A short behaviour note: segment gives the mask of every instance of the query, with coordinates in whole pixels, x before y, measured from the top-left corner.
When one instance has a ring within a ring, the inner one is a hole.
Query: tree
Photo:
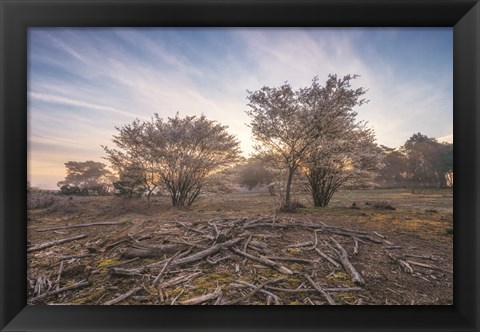
[[[407,167],[408,176],[413,192],[416,186],[431,187],[436,187],[438,188],[447,186],[447,177],[453,173],[453,145],[446,143],[439,143],[435,138],[431,138],[420,133],[416,133],[407,140],[403,147],[408,160]]]
[[[151,121],[143,122],[136,120],[133,124],[118,128],[119,134],[115,136],[113,141],[119,149],[104,148],[107,153],[108,159],[117,164],[116,169],[126,169],[126,165],[137,164],[142,165],[142,173],[147,183],[161,187],[170,193],[173,206],[178,207],[191,206],[211,177],[231,166],[240,159],[239,144],[235,137],[227,133],[227,127],[209,120],[203,115],[199,117],[189,116],[182,118],[177,115],[173,118],[169,118],[165,121],[155,114]]]
[[[374,142],[374,135],[372,131],[352,122],[350,128],[346,127],[344,132],[340,135],[332,137],[324,138],[323,142],[318,144],[316,149],[305,163],[304,171],[304,175],[306,179],[306,191],[312,196],[314,207],[324,207],[328,205],[335,192],[345,186],[358,188],[371,187],[379,169],[383,166],[381,150]]]
[[[240,165],[237,170],[238,182],[240,185],[245,187],[251,190],[256,187],[262,185],[267,185],[272,182],[272,176],[271,172],[267,169],[265,164],[258,158],[250,158],[245,165]]]
[[[156,157],[152,152],[148,140],[149,131],[148,124],[136,119],[130,124],[125,125],[121,128],[115,127],[119,135],[114,135],[112,140],[119,149],[111,149],[106,146],[102,146],[107,154],[106,158],[117,173],[120,179],[114,185],[117,195],[129,197],[140,196],[146,193],[148,205],[150,202],[150,198],[152,194],[157,187],[160,180],[156,162]]]
[[[380,170],[379,175],[379,179],[381,182],[382,186],[391,187],[401,187],[406,185],[407,167],[407,163],[408,161],[404,153],[399,149],[390,148],[385,146],[380,146],[383,150],[384,157],[383,161],[386,166]]]
[[[102,163],[89,160],[84,162],[70,161],[65,164],[67,171],[67,175],[64,181],[58,182],[57,186],[60,187],[60,192],[67,195],[76,194],[84,195],[95,194],[102,195],[108,193],[108,183],[110,179],[111,172],[105,168],[107,166]]]
[[[286,179],[283,192],[285,193],[281,208],[283,210],[289,210],[293,208],[291,198],[291,188],[296,174],[301,164],[308,158],[311,164],[319,153],[319,143],[326,143],[328,137],[338,137],[345,131],[345,127],[357,116],[353,108],[366,102],[362,97],[366,92],[363,88],[351,89],[350,81],[358,76],[348,75],[340,79],[335,75],[329,75],[325,86],[320,85],[317,76],[312,81],[311,86],[295,91],[286,83],[279,87],[266,87],[254,92],[248,91],[248,97],[250,110],[246,112],[252,119],[250,126],[254,137],[257,142],[255,148],[258,152],[280,157],[286,172]]]

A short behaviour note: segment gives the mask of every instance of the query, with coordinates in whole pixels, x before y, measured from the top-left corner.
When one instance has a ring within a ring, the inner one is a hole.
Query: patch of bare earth
[[[164,305],[179,304],[282,304],[287,305],[338,304],[382,304],[453,304],[453,240],[449,230],[453,228],[451,191],[438,191],[426,194],[413,194],[403,191],[346,191],[338,194],[328,208],[300,208],[296,214],[273,214],[275,203],[269,195],[251,194],[201,197],[195,206],[188,210],[178,210],[171,208],[167,197],[155,197],[148,207],[145,200],[125,200],[114,197],[55,197],[42,204],[37,196],[28,214],[28,304],[129,304],[133,305],[152,304]],[[385,201],[396,210],[381,208]]]

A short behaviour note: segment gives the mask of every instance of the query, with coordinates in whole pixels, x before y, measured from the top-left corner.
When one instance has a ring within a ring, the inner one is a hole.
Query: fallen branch
[[[55,284],[56,282],[56,290],[60,289],[60,282],[61,276],[63,269],[64,262],[63,259],[60,263],[60,265],[58,274]]]
[[[355,237],[353,237],[354,243],[354,247],[353,254],[356,255],[358,254],[359,250],[359,243],[357,238]]]
[[[413,268],[406,262],[396,257],[389,253],[387,253],[387,257],[388,257],[394,262],[398,264],[401,268],[403,270],[408,273],[413,273]]]
[[[31,299],[30,298],[30,302],[34,302],[38,300],[42,299],[48,296],[59,294],[63,292],[91,285],[91,283],[87,281],[82,281],[78,283],[70,286],[65,287],[49,292],[43,294],[38,296]]]
[[[121,302],[142,289],[144,289],[141,287],[136,287],[126,293],[112,300],[105,302],[104,305],[112,305]]]
[[[161,277],[169,266],[173,260],[174,259],[182,252],[179,251],[175,254],[167,261],[162,269],[156,277],[152,283],[152,287],[156,285],[156,284],[160,279]]]
[[[448,270],[438,267],[422,263],[408,260],[407,259],[406,263],[417,266],[434,270],[436,270],[449,273],[453,273],[453,271]]]
[[[110,270],[110,272],[112,275],[121,276],[127,276],[131,277],[138,276],[143,276],[143,273],[145,269],[144,267],[135,269],[126,269],[115,267]]]
[[[62,229],[79,228],[84,227],[88,227],[102,225],[118,225],[123,223],[121,222],[96,222],[94,223],[90,223],[73,225],[63,226],[52,227],[48,228],[38,229],[34,230],[37,232],[43,232],[57,230]]]
[[[265,258],[272,260],[287,261],[298,262],[300,263],[313,264],[316,262],[314,261],[300,258],[288,257],[269,256],[265,256]]]
[[[324,258],[332,264],[337,268],[340,268],[340,264],[332,258],[326,254],[321,251],[320,249],[316,248],[315,249],[318,254]]]
[[[425,259],[434,261],[438,261],[438,259],[431,255],[429,256],[425,256],[409,254],[404,254],[403,257],[409,257],[414,258]]]
[[[243,240],[245,238],[239,238],[217,244],[209,248],[199,252],[191,255],[184,258],[174,260],[171,264],[172,268],[174,266],[178,266],[191,263],[202,259],[217,252],[221,249],[229,247]]]
[[[158,285],[162,288],[166,288],[174,286],[180,283],[182,283],[194,278],[195,277],[201,274],[203,274],[203,272],[197,272],[190,275],[185,275],[181,276],[168,280],[162,282]]]
[[[281,292],[294,293],[314,292],[318,292],[317,291],[316,289],[308,288],[299,288],[295,289],[281,288],[271,286],[267,286],[264,288]],[[363,289],[359,287],[348,287],[346,288],[324,288],[322,289],[326,292],[343,292],[360,291]]]
[[[258,262],[262,264],[270,267],[282,273],[290,275],[294,273],[293,272],[287,268],[272,261],[264,257],[257,257],[244,252],[234,247],[231,247],[230,250],[231,250],[237,254],[247,258],[254,261]]]
[[[261,289],[267,285],[280,281],[286,278],[287,277],[281,277],[273,280],[269,280],[255,287],[253,291],[241,297],[234,300],[232,300],[228,302],[222,303],[222,305],[231,305],[236,304],[245,300],[251,297],[257,293]]]
[[[348,254],[346,250],[332,237],[330,237],[330,238],[335,245],[336,245],[339,250],[337,253],[341,263],[345,269],[352,277],[352,281],[357,284],[363,285],[365,282],[360,274],[351,263],[348,258]]]
[[[280,305],[282,304],[282,300],[276,295],[264,289],[260,289],[259,292],[266,295],[274,300],[275,304],[276,305]],[[237,280],[234,285],[238,284],[241,285],[249,287],[255,289],[257,288],[257,286],[241,280]]]
[[[29,252],[41,250],[54,246],[76,240],[82,239],[87,237],[87,235],[85,234],[84,234],[72,237],[53,241],[47,242],[34,246],[31,247],[27,249],[27,252]]]
[[[323,296],[324,296],[330,305],[336,305],[335,301],[332,299],[330,295],[317,284],[313,281],[313,280],[308,274],[304,274],[304,276],[311,285]]]
[[[222,290],[218,289],[214,291],[214,292],[200,296],[179,302],[182,305],[195,305],[212,300],[220,297],[223,295]]]
[[[161,257],[165,255],[173,254],[179,251],[183,250],[187,248],[185,244],[175,244],[153,245],[145,245],[135,244],[123,252],[122,253],[122,257],[137,257],[144,258]]]

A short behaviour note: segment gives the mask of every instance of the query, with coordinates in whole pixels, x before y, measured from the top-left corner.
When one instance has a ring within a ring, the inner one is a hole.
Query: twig
[[[403,257],[407,257],[416,258],[425,259],[434,261],[438,261],[438,259],[431,255],[429,256],[425,256],[409,254],[404,254]]]
[[[102,225],[115,225],[122,224],[122,222],[94,222],[96,223],[79,224],[75,225],[61,226],[47,228],[39,229],[34,230],[37,232],[43,232],[56,230],[63,229],[77,228],[84,227],[88,227]]]
[[[340,266],[340,264],[332,258],[326,254],[321,251],[320,249],[316,248],[315,249],[318,254],[324,258],[332,264],[337,268],[341,267]]]
[[[269,256],[266,256],[266,258],[272,260],[287,261],[298,262],[300,263],[313,264],[316,262],[314,261],[300,258],[288,257]]]
[[[126,293],[112,300],[105,302],[104,305],[112,305],[121,302],[142,289],[144,289],[141,287],[136,287]]]
[[[252,260],[259,262],[276,270],[282,273],[290,275],[294,273],[293,272],[287,268],[272,261],[264,257],[257,257],[244,252],[234,247],[231,247],[230,250],[231,250],[237,254]]]
[[[316,289],[306,288],[299,288],[295,289],[281,288],[271,286],[267,286],[264,288],[281,292],[294,293],[316,292],[318,291]],[[351,287],[349,288],[324,288],[322,289],[326,292],[343,292],[360,291],[363,289],[359,287]]]
[[[180,283],[185,282],[201,274],[203,274],[203,272],[197,272],[190,275],[185,275],[181,276],[171,279],[162,282],[160,286],[163,288],[166,288],[174,286]]]
[[[44,298],[51,295],[55,295],[63,292],[79,288],[91,285],[91,283],[87,281],[82,281],[78,283],[70,286],[64,287],[54,291],[48,292],[38,296],[31,299],[30,298],[30,302],[34,302],[36,301]]]
[[[249,243],[251,240],[253,236],[253,233],[251,234],[250,235],[245,243],[243,250],[245,253],[247,250],[247,246],[248,248]]]
[[[375,231],[373,231],[374,234],[379,237],[384,239],[388,239],[387,238],[386,236],[379,233]]]
[[[222,296],[222,292],[218,287],[214,292],[200,296],[179,302],[180,304],[185,305],[194,305],[198,304],[215,299],[216,299],[221,296]]]
[[[125,265],[138,260],[141,258],[138,257],[136,257],[125,261],[114,264],[108,266],[108,268],[112,268]]]
[[[348,254],[346,250],[332,237],[329,237],[332,241],[337,247],[339,249],[338,256],[341,262],[341,263],[347,272],[352,276],[352,280],[354,283],[363,285],[365,282],[360,274],[350,262],[348,258]]]
[[[28,248],[27,251],[28,252],[36,251],[44,249],[61,244],[84,238],[88,236],[85,234],[81,234],[83,235],[80,235],[68,238],[47,242]]]
[[[245,300],[256,294],[259,290],[267,285],[280,281],[286,278],[287,277],[281,277],[273,280],[269,280],[255,287],[253,291],[241,297],[222,304],[225,305],[231,305],[236,304]]]
[[[453,273],[452,271],[448,270],[438,267],[422,263],[408,260],[405,262],[412,265],[414,265],[430,269],[435,270],[436,270],[449,273]]]
[[[64,261],[62,260],[60,263],[60,265],[58,275],[56,281],[56,288],[57,292],[59,290],[61,274],[63,270],[63,265]]]
[[[304,274],[304,276],[315,289],[323,296],[324,296],[330,305],[336,305],[335,301],[331,298],[331,296],[318,285],[313,280],[308,274]]]
[[[358,254],[359,250],[359,243],[357,238],[355,237],[353,237],[354,243],[354,247],[353,254],[356,255]]]
[[[180,293],[172,300],[171,305],[174,305],[179,297],[184,293],[184,289],[182,289]]]
[[[264,289],[260,289],[259,292],[264,294],[273,299],[274,300],[276,305],[278,305],[282,304],[282,300],[276,295]],[[257,286],[241,280],[238,280],[234,283],[246,286],[251,288],[256,289]],[[268,305],[268,301],[267,299],[267,303]]]
[[[243,240],[245,238],[241,237],[243,238],[239,238],[217,244],[209,248],[186,257],[174,260],[171,264],[172,268],[174,266],[178,266],[191,263],[202,259],[217,252],[221,249],[224,248],[229,247]]]
[[[388,257],[394,262],[398,264],[399,264],[402,269],[403,270],[408,273],[413,273],[413,268],[406,262],[396,257],[389,253],[387,253],[387,257]]]
[[[176,253],[167,261],[162,269],[156,277],[152,283],[152,287],[154,287],[160,279],[173,260],[174,259],[182,252],[180,251],[179,251]]]

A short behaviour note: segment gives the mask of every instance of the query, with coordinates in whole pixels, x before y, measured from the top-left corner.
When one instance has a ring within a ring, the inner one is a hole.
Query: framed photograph
[[[344,1],[264,1],[252,2],[230,1],[39,1],[2,1],[1,60],[1,255],[0,324],[2,331],[97,330],[314,330],[477,331],[479,310],[479,178],[480,4],[476,1]]]

